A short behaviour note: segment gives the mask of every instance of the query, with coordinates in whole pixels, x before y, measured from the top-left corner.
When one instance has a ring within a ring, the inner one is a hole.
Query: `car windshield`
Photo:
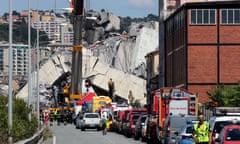
[[[147,117],[142,117],[141,120],[142,123],[144,123]]]
[[[132,119],[135,123],[138,119],[140,117],[138,116],[133,116]]]
[[[214,126],[213,132],[220,133],[220,132],[224,126],[226,126],[232,124],[232,121],[217,121]],[[239,120],[238,123],[239,124],[240,124]]]
[[[86,114],[85,118],[97,118],[100,117],[96,114]]]
[[[190,126],[186,128],[186,133],[188,134],[192,134],[194,129],[194,126]]]
[[[226,141],[240,141],[240,129],[228,129],[227,132],[226,137]]]
[[[171,129],[174,128],[172,129],[177,128],[181,128],[185,126],[186,122],[184,118],[175,117],[177,118],[173,117],[171,119],[171,123],[170,127]]]

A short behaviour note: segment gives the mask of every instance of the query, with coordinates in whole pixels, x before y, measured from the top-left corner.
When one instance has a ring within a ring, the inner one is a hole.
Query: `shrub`
[[[21,99],[15,99],[14,97],[13,102],[13,114],[12,112],[13,123],[11,133],[14,142],[25,139],[29,138],[34,135],[34,134],[37,130],[37,119],[33,114],[31,120],[29,120],[28,116],[31,111],[31,107],[30,109],[25,102]],[[7,143],[8,137],[8,106],[7,108],[8,99],[9,98],[0,96],[0,139],[1,143]]]

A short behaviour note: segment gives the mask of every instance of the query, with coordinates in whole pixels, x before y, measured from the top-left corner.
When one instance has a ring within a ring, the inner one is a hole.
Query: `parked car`
[[[86,129],[94,129],[101,130],[100,123],[100,119],[101,121],[99,113],[84,113],[83,116],[81,126],[81,130],[84,131]]]
[[[211,144],[217,144],[219,143],[214,140],[218,139],[219,135],[219,134],[224,126],[226,126],[232,124],[232,121],[235,119],[237,119],[238,122],[236,123],[240,124],[240,116],[214,116],[210,118],[209,122],[211,134],[212,140],[211,139]]]
[[[128,118],[132,116],[130,115],[140,115],[147,114],[147,109],[143,108],[128,108],[130,109],[123,110],[121,113],[118,126],[118,130],[120,133],[124,133],[123,130],[123,128],[127,123]]]
[[[229,126],[225,126],[221,131],[218,138],[217,137],[216,142],[218,142],[222,144],[239,144],[240,142],[240,125],[227,125]]]
[[[76,129],[81,129],[82,128],[83,120],[83,115],[78,115],[75,120],[75,125]]]
[[[142,141],[146,141],[148,137],[147,134],[147,128],[149,124],[150,118],[151,117],[147,116],[144,122],[144,126],[143,124],[141,132]]]
[[[142,137],[142,128],[145,124],[145,121],[147,117],[147,115],[141,115],[138,119],[135,126],[134,135],[134,139],[138,140],[138,139]]]
[[[164,124],[162,131],[162,140],[161,140],[163,144],[173,144],[177,143],[177,137],[181,132],[182,128],[188,123],[194,121],[198,121],[198,117],[197,116],[183,115],[170,115],[165,119]]]
[[[139,114],[133,114],[129,113],[126,120],[125,121],[123,125],[123,134],[128,137],[132,137],[133,133],[134,135],[135,126],[137,121],[140,116]]]

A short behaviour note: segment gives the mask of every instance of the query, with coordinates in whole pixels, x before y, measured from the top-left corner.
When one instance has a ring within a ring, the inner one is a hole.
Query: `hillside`
[[[15,43],[19,43],[28,44],[28,24],[24,23],[14,23],[13,28],[13,42]],[[154,21],[158,21],[158,16],[152,15],[154,14],[149,14],[147,17],[141,18],[122,17],[120,17],[120,29],[118,32],[120,33],[124,31],[128,31],[130,26],[132,22],[141,22]],[[8,41],[9,37],[9,25],[7,24],[0,24],[0,41]],[[35,29],[31,29],[31,42],[33,46],[35,39],[36,41],[37,33]],[[47,37],[45,36],[41,37],[40,36],[40,41],[49,41]],[[40,32],[40,35],[44,34],[46,32]]]

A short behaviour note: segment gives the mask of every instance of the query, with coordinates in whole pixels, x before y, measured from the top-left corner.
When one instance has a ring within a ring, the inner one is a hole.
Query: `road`
[[[56,138],[52,141],[54,142],[44,143],[45,144],[143,144],[145,143],[140,141],[142,140],[135,140],[132,138],[128,138],[120,134],[118,134],[114,132],[108,132],[107,135],[103,136],[102,133],[102,131],[87,129],[84,131],[79,130],[81,129],[76,129],[74,125],[70,124],[66,125],[63,125],[63,124],[59,126],[55,125],[51,126],[50,129],[55,137]]]

